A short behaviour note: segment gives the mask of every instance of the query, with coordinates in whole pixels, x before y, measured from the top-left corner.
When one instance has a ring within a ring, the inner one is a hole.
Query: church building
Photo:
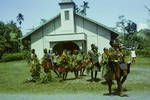
[[[110,28],[102,24],[91,19],[86,16],[75,12],[75,2],[74,4],[73,0],[61,0],[59,3],[60,9],[60,13],[59,13],[51,19],[47,21],[43,24],[39,26],[32,31],[28,33],[22,38],[23,40],[26,39],[30,40],[30,47],[31,49],[35,49],[37,55],[40,59],[43,55],[43,49],[48,48],[46,49],[51,50],[60,54],[61,54],[64,49],[72,51],[75,50],[81,50],[86,52],[90,50],[91,48],[91,44],[95,44],[98,48],[99,52],[103,52],[103,48],[107,47],[107,48],[111,47],[110,42],[111,41],[112,41],[118,36],[117,32]]]

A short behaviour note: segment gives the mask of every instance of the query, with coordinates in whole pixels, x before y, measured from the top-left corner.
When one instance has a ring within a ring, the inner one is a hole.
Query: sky
[[[138,29],[144,28],[148,28],[147,21],[149,18],[150,20],[150,15],[146,9],[145,9],[144,5],[147,5],[150,9],[150,0],[77,0],[73,0],[76,4],[80,6],[80,4],[81,6],[83,1],[88,1],[89,3],[89,9],[87,9],[87,17],[88,17],[103,24],[104,24],[109,27],[115,27],[116,23],[118,20],[118,16],[123,15],[127,18],[125,19],[129,19],[133,21],[138,24]],[[41,23],[41,19],[45,19],[47,20],[54,17],[55,16],[60,12],[60,8],[58,3],[62,0],[0,0],[0,21],[6,22],[6,23],[10,21],[10,20],[14,20],[16,23],[16,15],[17,17],[18,13],[22,13],[24,16],[24,21],[22,25],[22,28],[23,34],[26,34],[30,29],[40,25]]]

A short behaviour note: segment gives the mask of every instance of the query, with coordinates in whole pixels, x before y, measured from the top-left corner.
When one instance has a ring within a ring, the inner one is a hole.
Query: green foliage
[[[129,35],[125,37],[122,36],[118,37],[118,38],[117,42],[120,43],[124,44],[126,47],[130,48],[134,47],[138,49],[136,51],[137,55],[144,56],[148,56],[149,58],[150,54],[150,30],[148,29],[142,29],[144,30],[140,30],[139,32],[132,34]]]
[[[123,54],[126,56],[130,56],[130,51],[128,50],[123,50]]]
[[[23,57],[22,53],[15,53],[11,54],[4,54],[1,59],[1,61],[6,62],[11,61],[22,60],[23,58]]]
[[[150,57],[150,49],[138,49],[137,51],[136,49],[136,54],[140,56],[143,56]]]
[[[124,15],[122,15],[118,17],[119,21],[117,22],[116,23],[116,27],[117,31],[122,32],[120,33],[124,33],[121,35],[125,35],[123,36],[133,34],[136,32],[137,32],[137,24],[134,22],[128,19],[126,19]]]
[[[15,22],[11,21],[8,23],[0,22],[0,59],[2,55],[3,54],[8,53],[12,53],[20,51],[20,48],[21,44],[20,39],[22,35],[21,31],[17,26]]]
[[[5,62],[14,61],[20,60],[27,59],[28,55],[29,57],[29,52],[27,51],[21,51],[23,52],[16,53],[12,53],[4,54],[1,59],[1,62]]]
[[[138,37],[142,39],[143,39],[142,46],[145,48],[150,48],[150,29],[144,29],[140,30],[137,34]]]
[[[138,34],[143,33],[144,33],[144,34],[148,32],[147,30],[145,31],[143,31],[137,32],[137,26],[135,22],[134,24],[134,22],[130,20],[125,18],[125,16],[121,15],[123,16],[119,16],[119,20],[116,24],[116,26],[117,30],[121,32],[122,34],[123,35],[119,34],[121,35],[117,38],[117,43],[121,43],[122,44],[126,47],[130,48],[134,47],[140,49],[146,48],[145,47],[145,39],[142,37],[138,36]]]
[[[144,45],[148,43],[147,40],[146,40],[143,38],[139,36],[138,37],[138,33],[133,33],[135,34],[130,34],[130,35],[123,37],[125,36],[120,36],[114,41],[119,44],[120,43],[124,45],[126,47],[130,48],[134,47],[135,48],[142,49],[148,46]]]

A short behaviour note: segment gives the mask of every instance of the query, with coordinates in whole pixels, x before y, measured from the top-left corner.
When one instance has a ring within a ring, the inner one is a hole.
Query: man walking
[[[91,79],[92,81],[97,79],[97,74],[99,66],[100,68],[99,59],[98,49],[93,43],[91,46],[91,49],[89,53],[90,59],[92,63],[91,74]]]

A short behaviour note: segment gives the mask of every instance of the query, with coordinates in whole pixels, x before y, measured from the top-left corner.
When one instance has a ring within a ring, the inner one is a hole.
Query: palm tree
[[[86,9],[89,8],[88,3],[89,2],[83,1],[83,5],[81,5],[82,9],[80,12],[81,14],[86,15]]]
[[[23,14],[19,13],[17,17],[17,21],[19,24],[21,29],[21,25],[24,20],[24,18]]]

